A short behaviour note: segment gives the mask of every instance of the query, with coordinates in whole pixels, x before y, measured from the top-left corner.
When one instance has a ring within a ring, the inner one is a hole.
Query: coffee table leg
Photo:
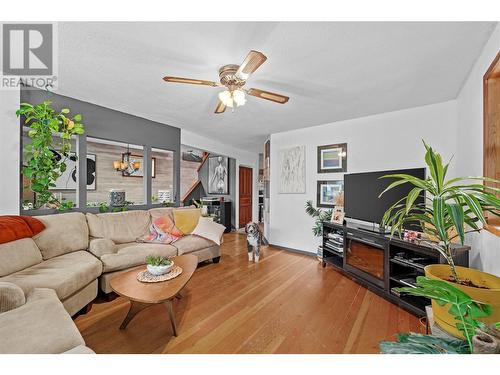
[[[125,329],[132,319],[141,311],[147,307],[151,305],[132,301],[128,312],[127,315],[120,326],[120,329]]]
[[[176,327],[175,316],[174,314],[172,300],[168,300],[164,302],[167,307],[168,311],[171,322],[173,332],[174,336],[178,337],[177,336],[177,331]]]

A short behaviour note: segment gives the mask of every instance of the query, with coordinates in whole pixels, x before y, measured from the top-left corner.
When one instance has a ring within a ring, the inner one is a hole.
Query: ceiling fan
[[[167,76],[162,79],[167,82],[191,84],[202,85],[216,87],[225,87],[225,90],[218,94],[219,100],[215,112],[217,114],[223,113],[227,107],[232,108],[246,104],[246,94],[278,103],[283,104],[289,100],[289,97],[282,95],[254,88],[246,89],[243,88],[249,76],[257,70],[267,59],[265,55],[257,51],[251,50],[241,65],[230,64],[222,66],[219,70],[219,77],[220,83],[204,80]]]

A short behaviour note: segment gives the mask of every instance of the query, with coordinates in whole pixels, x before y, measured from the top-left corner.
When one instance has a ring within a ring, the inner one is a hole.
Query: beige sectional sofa
[[[95,299],[99,288],[105,293],[110,293],[109,280],[117,274],[144,263],[147,255],[161,255],[167,257],[190,253],[197,256],[200,262],[211,259],[218,263],[221,248],[213,242],[193,235],[185,236],[172,245],[141,243],[135,241],[146,234],[153,218],[165,215],[172,215],[172,208],[156,208],[148,211],[136,210],[117,213],[95,214],[75,212],[37,217],[45,224],[46,229],[34,237],[22,239],[0,245],[0,282],[7,282],[19,286],[26,296],[26,304],[0,314],[0,337],[10,339],[0,343],[0,353],[10,352],[39,353],[86,353],[92,351],[86,347],[70,316],[75,314]],[[9,345],[11,336],[15,345]]]

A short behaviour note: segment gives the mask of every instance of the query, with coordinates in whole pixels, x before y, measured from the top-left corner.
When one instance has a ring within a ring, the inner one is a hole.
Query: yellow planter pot
[[[459,278],[471,280],[475,285],[487,287],[488,289],[470,287],[449,282],[451,284],[461,290],[475,300],[492,306],[493,310],[492,315],[486,318],[478,319],[487,324],[495,323],[500,321],[500,278],[496,276],[474,269],[458,266],[456,267]],[[456,322],[453,316],[448,313],[450,305],[441,306],[432,300],[432,307],[434,318],[438,325],[449,333],[463,339],[463,335],[457,329],[455,325]],[[444,263],[437,265],[430,265],[425,267],[425,274],[428,278],[446,281],[451,277],[450,267]]]

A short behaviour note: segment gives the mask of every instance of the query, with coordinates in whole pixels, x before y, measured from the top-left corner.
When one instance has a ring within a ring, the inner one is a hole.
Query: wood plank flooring
[[[328,266],[324,269],[315,257],[297,254],[265,246],[259,264],[248,263],[246,251],[246,238],[243,234],[231,233],[225,235],[222,247],[222,258],[219,264],[208,263],[199,267],[184,290],[184,298],[173,303],[177,319],[178,337],[172,335],[168,314],[164,305],[156,305],[139,313],[124,331],[117,329],[128,310],[129,302],[120,297],[111,302],[96,303],[88,314],[79,316],[75,321],[87,344],[97,353],[377,353],[379,340],[393,339],[396,333],[409,331],[422,332],[423,328],[416,317],[372,293]]]

